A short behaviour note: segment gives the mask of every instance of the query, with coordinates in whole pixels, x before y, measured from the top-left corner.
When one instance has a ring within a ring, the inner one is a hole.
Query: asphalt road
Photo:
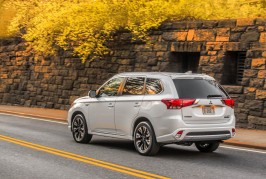
[[[75,143],[70,132],[67,128],[67,124],[62,124],[43,121],[14,116],[0,114],[0,179],[29,179],[58,178],[62,179],[69,178],[75,179],[82,178],[102,179],[106,178],[110,179],[127,178],[161,178],[165,177],[172,178],[251,178],[266,178],[266,151],[252,150],[243,148],[237,149],[228,148],[225,145],[219,148],[216,152],[207,154],[198,152],[194,146],[189,147],[173,145],[164,146],[158,155],[153,157],[147,157],[141,156],[135,151],[133,143],[129,141],[94,136],[91,144],[81,144]]]

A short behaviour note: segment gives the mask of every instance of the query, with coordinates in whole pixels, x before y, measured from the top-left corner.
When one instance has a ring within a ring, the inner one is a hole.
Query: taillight
[[[224,104],[232,108],[234,108],[234,100],[232,99],[224,99],[222,100]]]
[[[183,107],[189,106],[194,104],[195,100],[196,99],[163,99],[161,100],[167,107],[167,109],[181,109]]]

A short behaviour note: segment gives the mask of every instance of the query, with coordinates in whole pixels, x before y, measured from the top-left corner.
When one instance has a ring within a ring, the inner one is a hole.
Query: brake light
[[[232,99],[224,99],[222,100],[224,104],[232,108],[234,108],[234,100]]]
[[[189,106],[194,104],[195,100],[196,99],[163,99],[161,100],[167,107],[167,109],[181,109],[183,107]]]

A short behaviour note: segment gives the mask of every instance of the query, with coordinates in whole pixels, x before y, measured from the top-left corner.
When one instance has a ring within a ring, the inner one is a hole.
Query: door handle
[[[137,101],[134,105],[134,107],[140,107],[140,103],[138,102]]]
[[[108,106],[109,107],[114,107],[114,104],[113,103],[109,103]]]

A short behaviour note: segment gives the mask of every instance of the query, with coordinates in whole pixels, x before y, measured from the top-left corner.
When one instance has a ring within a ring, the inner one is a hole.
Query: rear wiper
[[[222,98],[222,95],[208,95],[207,98]]]

